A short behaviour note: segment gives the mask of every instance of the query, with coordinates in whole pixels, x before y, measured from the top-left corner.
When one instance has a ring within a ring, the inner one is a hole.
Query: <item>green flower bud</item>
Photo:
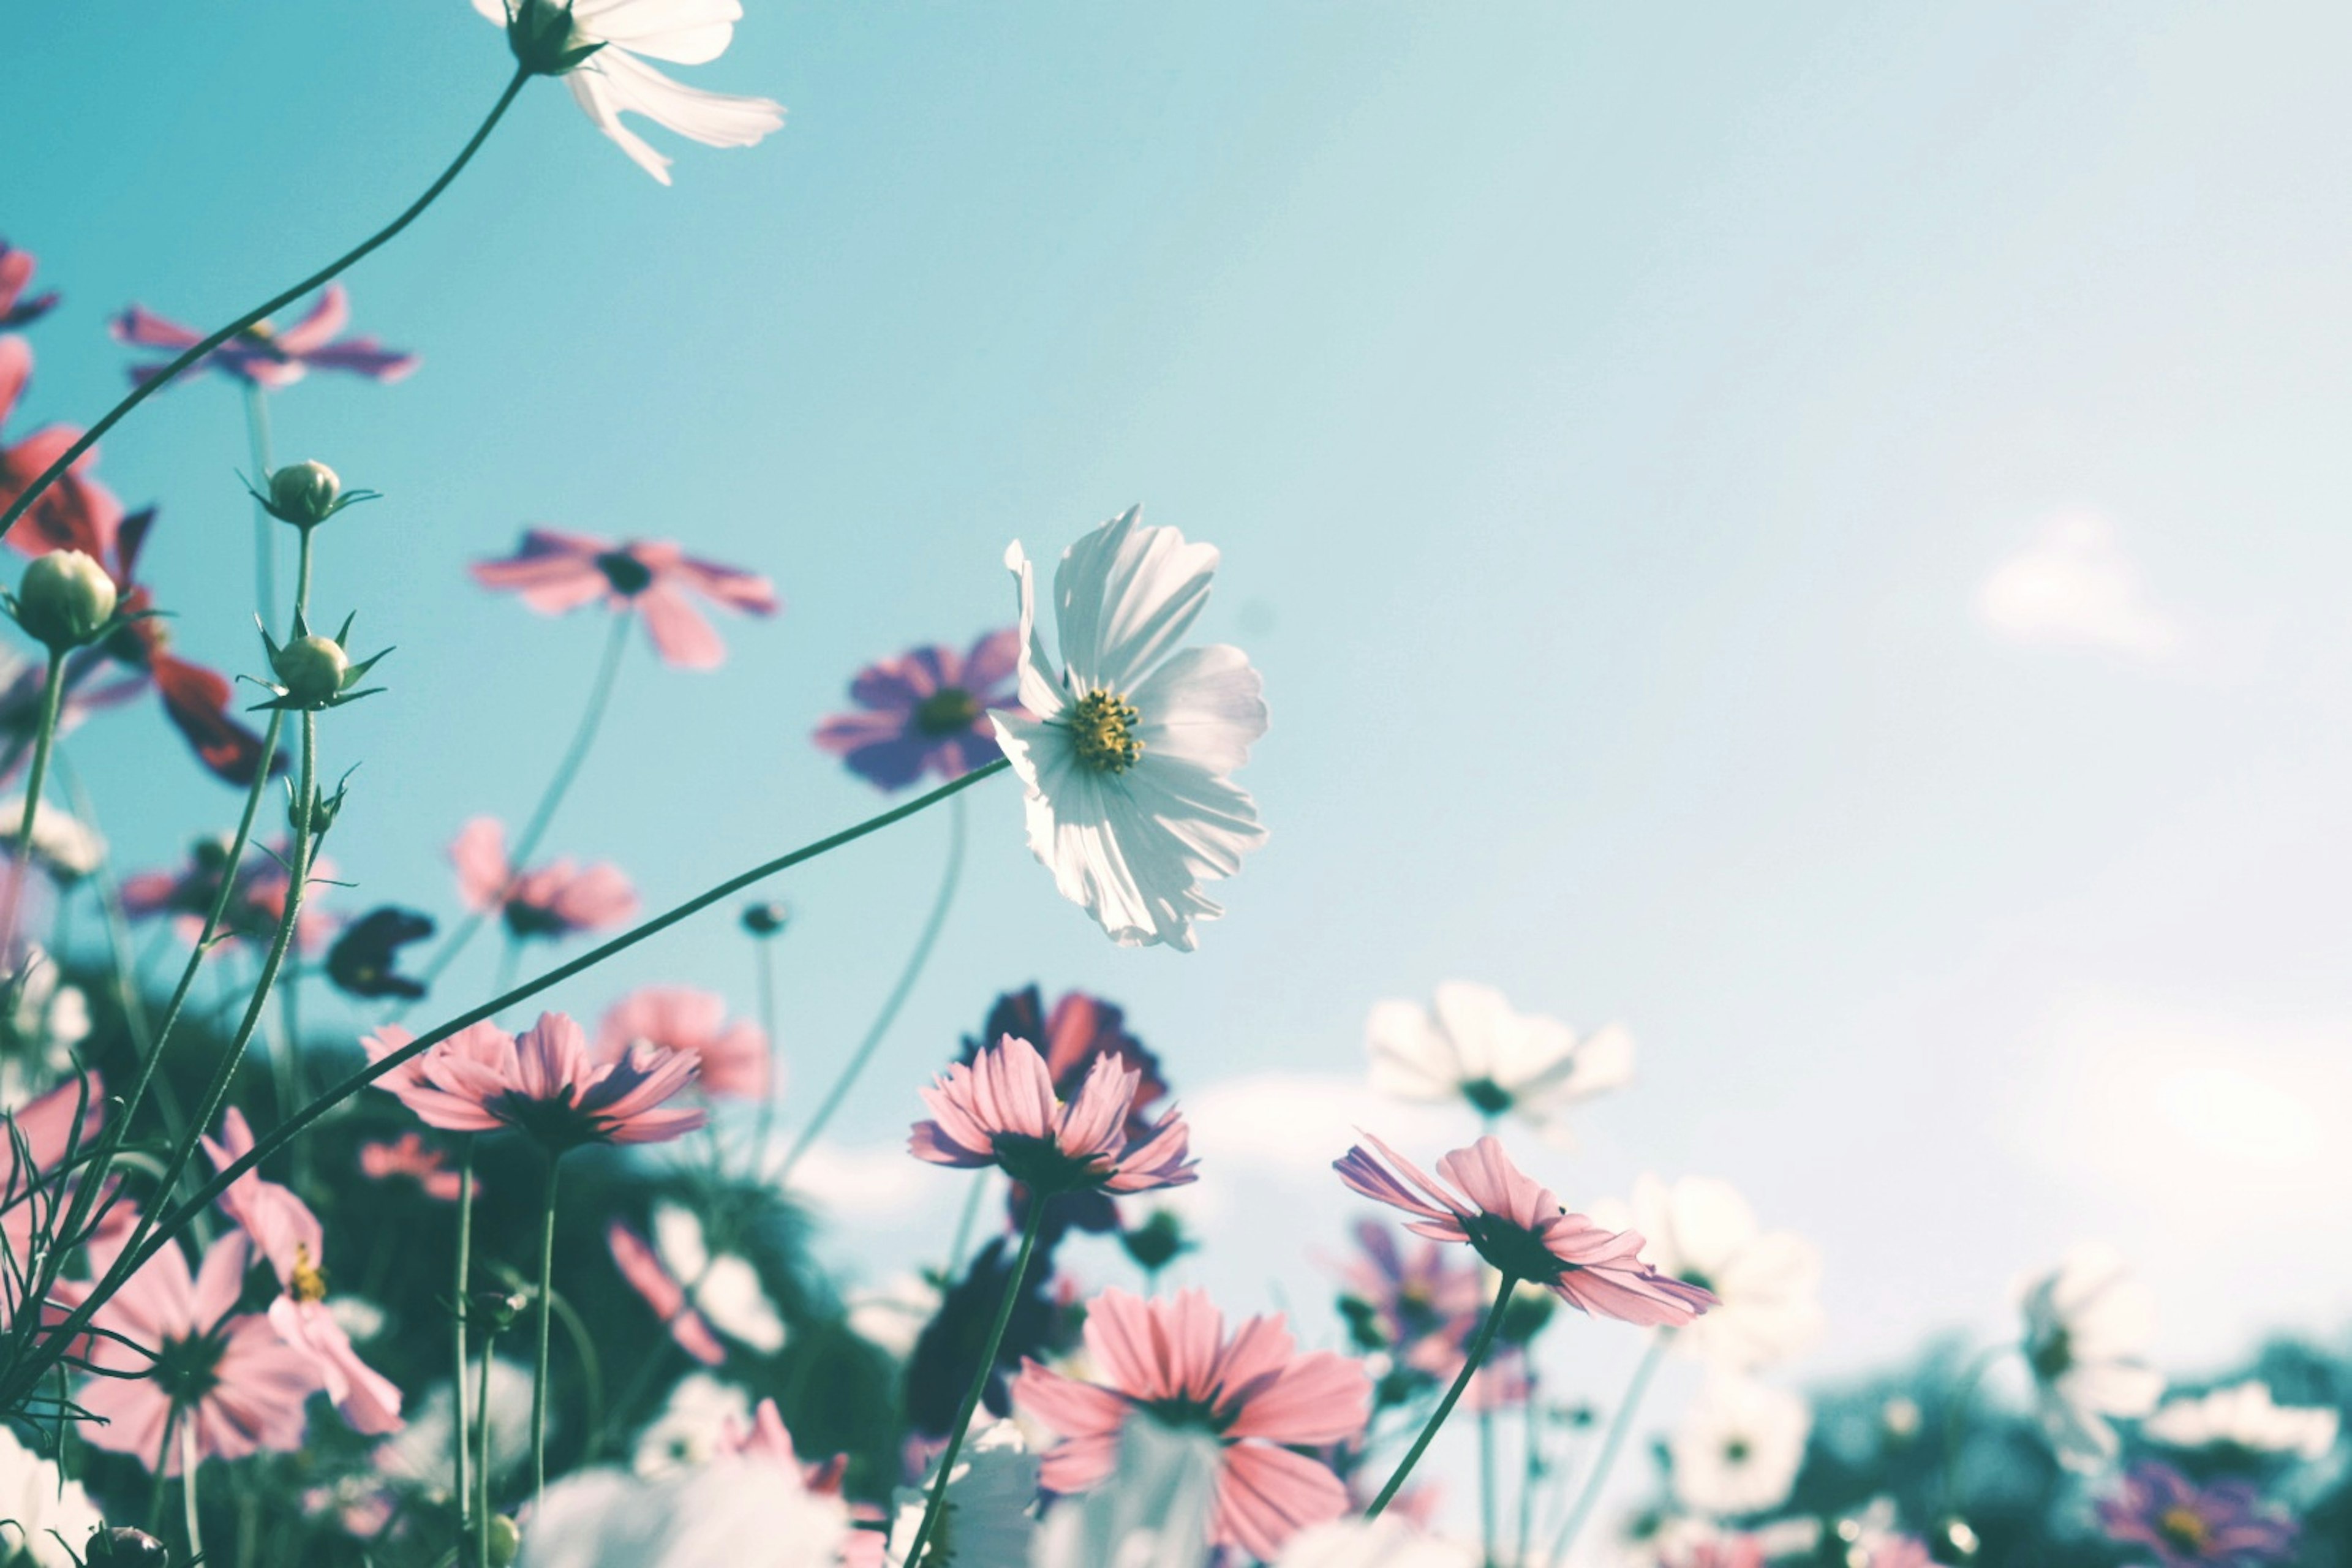
[[[93,558],[79,551],[60,549],[37,558],[25,569],[15,605],[16,618],[26,632],[56,652],[82,646],[91,641],[114,615],[118,595],[113,580]]]
[[[277,469],[268,477],[268,509],[281,520],[304,527],[321,522],[337,510],[341,492],[341,481],[333,470],[320,462],[306,461]]]
[[[314,635],[295,639],[275,654],[272,666],[289,698],[303,707],[325,706],[340,694],[352,664],[344,649],[330,637]]]
[[[508,0],[509,47],[521,68],[534,74],[556,76],[571,71],[604,47],[601,41],[583,41],[574,26],[572,0]]]
[[[488,1544],[490,1563],[497,1568],[509,1568],[519,1558],[521,1542],[521,1534],[515,1520],[504,1514],[492,1515],[489,1521]]]
[[[740,919],[743,929],[755,937],[767,938],[781,934],[788,925],[791,912],[787,905],[779,900],[749,904],[741,912]]]
[[[142,1531],[127,1527],[100,1527],[93,1531],[85,1547],[82,1560],[92,1568],[168,1568],[169,1552],[158,1539]]]

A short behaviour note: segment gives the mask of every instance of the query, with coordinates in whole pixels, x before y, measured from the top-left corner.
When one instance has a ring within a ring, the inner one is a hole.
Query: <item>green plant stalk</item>
[[[182,1424],[180,1435],[180,1452],[184,1489],[184,1527],[191,1563],[201,1562],[204,1555],[200,1526],[197,1482],[200,1457],[197,1450],[195,1423],[192,1419]]]
[[[1544,1470],[1539,1444],[1539,1423],[1530,1352],[1528,1355],[1530,1380],[1526,1402],[1522,1407],[1524,1452],[1513,1563],[1527,1563],[1533,1537],[1534,1505],[1538,1480]]]
[[[1557,1539],[1552,1556],[1554,1562],[1564,1562],[1597,1502],[1625,1441],[1648,1385],[1663,1360],[1672,1331],[1655,1331],[1612,1417],[1575,1502]]]
[[[634,616],[625,613],[614,616],[602,661],[586,707],[570,745],[509,854],[509,881],[487,908],[470,913],[419,973],[420,983],[428,988],[471,941],[490,916],[501,910],[551,826],[555,813],[585,761],[609,705]]]
[[[96,443],[133,409],[237,334],[334,278],[400,234],[442,194],[473,158],[530,79],[530,72],[519,67],[493,108],[456,158],[416,201],[383,227],[316,272],[198,342],[150,378],[139,384],[59,455],[0,515],[0,538],[4,536],[39,497]]]
[[[948,1485],[971,1418],[992,1375],[1012,1313],[1017,1304],[1049,1202],[1043,1194],[1033,1196],[1029,1214],[1009,1279],[983,1349],[977,1373],[963,1398],[944,1450],[917,1532],[905,1557],[908,1563],[923,1563],[926,1546],[944,1510]]]
[[[1500,1328],[1508,1301],[1518,1280],[1508,1273],[1503,1275],[1494,1301],[1479,1331],[1469,1346],[1462,1370],[1411,1447],[1365,1512],[1366,1520],[1377,1519],[1389,1505],[1460,1399],[1473,1375],[1486,1357]]]
[[[151,1228],[146,1240],[124,1250],[106,1277],[29,1354],[7,1367],[0,1390],[0,1411],[16,1406],[131,1274],[210,1206],[229,1185],[282,1149],[335,1106],[460,1031],[588,970],[773,875],[861,839],[1010,769],[1009,761],[1000,759],[909,801],[730,878],[572,961],[562,963],[497,997],[455,1016],[342,1079],[268,1134]]]
[[[33,858],[33,837],[63,698],[66,660],[61,650],[52,648],[47,670],[15,856],[16,872],[8,888],[5,924],[0,922],[0,955],[12,949],[19,917],[24,883]]]
[[[531,1442],[534,1504],[543,1500],[546,1478],[545,1455],[545,1420],[551,1363],[552,1312],[551,1276],[554,1259],[560,1153],[549,1157],[541,1241],[535,1361],[531,1420]]]
[[[492,1422],[490,1408],[494,1333],[486,1334],[482,1351],[477,1402],[478,1424],[474,1536],[477,1548],[477,1568],[490,1568],[490,1534],[491,1531],[490,1488]]]
[[[276,594],[274,518],[257,496],[254,506],[256,591],[257,612],[265,624],[274,624]],[[255,471],[253,484],[261,491],[268,491],[273,468],[272,447],[266,392],[257,381],[247,383],[244,400],[251,459]]]
[[[1476,1421],[1479,1455],[1479,1474],[1482,1568],[1496,1568],[1495,1545],[1496,1536],[1496,1439],[1494,1413],[1490,1406],[1478,1409]]]
[[[842,1105],[874,1055],[924,970],[951,908],[961,875],[966,839],[966,813],[961,799],[951,803],[950,847],[940,889],[909,958],[879,1013],[809,1122],[801,1130],[772,1179],[772,1184],[781,1185]]]
[[[464,1144],[456,1254],[453,1310],[454,1374],[452,1387],[455,1445],[454,1460],[455,1494],[457,1500],[461,1544],[471,1492],[468,1487],[467,1329],[470,1313],[469,1279],[475,1195],[476,1135],[467,1135]]]

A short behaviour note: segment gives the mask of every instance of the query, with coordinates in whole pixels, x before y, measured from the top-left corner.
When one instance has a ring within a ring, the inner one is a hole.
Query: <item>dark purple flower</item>
[[[421,362],[415,355],[383,349],[373,337],[336,338],[349,321],[348,296],[341,284],[329,284],[305,317],[282,329],[262,321],[208,353],[197,368],[215,369],[236,379],[274,391],[299,382],[310,369],[344,371],[384,384],[398,380],[414,371]],[[178,353],[201,342],[205,335],[133,305],[113,320],[110,329],[119,342]],[[132,380],[142,384],[163,372],[162,363],[131,366]]]
[[[419,912],[388,905],[373,910],[348,928],[331,948],[324,965],[331,982],[349,994],[364,998],[395,996],[415,1000],[426,994],[423,983],[397,973],[399,948],[430,937],[436,929],[435,921]]]
[[[26,298],[37,263],[33,254],[12,247],[0,238],[0,328],[10,328],[30,323],[55,307],[59,298],[55,290]]]
[[[927,770],[950,782],[997,759],[1002,753],[987,715],[989,709],[1015,707],[1014,675],[1019,655],[1019,635],[1013,627],[983,634],[963,656],[944,646],[927,646],[867,667],[851,682],[850,696],[861,710],[829,717],[814,736],[817,746],[844,759],[852,771],[886,791],[912,785]]]
[[[992,1239],[975,1255],[965,1276],[947,1289],[938,1313],[919,1337],[904,1381],[907,1421],[916,1433],[942,1436],[953,1424],[958,1403],[977,1375],[989,1329],[1012,1281],[1013,1251],[1008,1237]],[[1025,1357],[1045,1357],[1070,1342],[1068,1317],[1050,1290],[1054,1270],[1051,1259],[1041,1252],[1032,1256],[982,1397],[989,1413],[1002,1417],[1011,1413],[1008,1384]]]
[[[2151,1549],[2162,1568],[2252,1568],[2291,1559],[2300,1530],[2292,1517],[2265,1505],[2256,1486],[2242,1480],[2226,1480],[2200,1489],[2171,1467],[2146,1460],[2131,1468],[2116,1495],[2097,1504],[2099,1518],[2111,1540]]]

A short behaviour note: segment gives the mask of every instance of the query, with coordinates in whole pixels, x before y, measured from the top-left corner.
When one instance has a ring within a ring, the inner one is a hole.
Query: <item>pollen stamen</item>
[[[297,1241],[294,1262],[291,1271],[290,1290],[297,1301],[308,1303],[322,1301],[327,1296],[327,1282],[323,1269],[314,1262],[305,1243]]]
[[[1111,691],[1097,689],[1082,695],[1075,705],[1070,721],[1077,758],[1099,773],[1122,773],[1136,763],[1145,744],[1132,733],[1140,715],[1133,705]]]

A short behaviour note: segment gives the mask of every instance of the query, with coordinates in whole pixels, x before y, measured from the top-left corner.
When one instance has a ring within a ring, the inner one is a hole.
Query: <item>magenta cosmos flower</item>
[[[965,1168],[999,1167],[1014,1180],[1045,1195],[1083,1191],[1140,1192],[1190,1184],[1197,1174],[1187,1156],[1189,1129],[1172,1108],[1139,1139],[1130,1137],[1127,1119],[1141,1077],[1112,1057],[1098,1058],[1076,1095],[1067,1103],[1058,1097],[1045,1059],[1029,1041],[1008,1036],[969,1065],[958,1064],[920,1093],[936,1118],[913,1126],[909,1151],[926,1162]]]
[[[1360,1254],[1347,1266],[1342,1310],[1357,1327],[1359,1342],[1388,1350],[1402,1365],[1444,1382],[1457,1374],[1483,1310],[1485,1291],[1479,1266],[1436,1241],[1423,1241],[1410,1248],[1401,1247],[1389,1226],[1367,1218],[1356,1227]]]
[[[1021,1409],[1061,1437],[1044,1456],[1040,1481],[1049,1490],[1066,1494],[1087,1491],[1114,1473],[1122,1430],[1131,1415],[1144,1411],[1167,1426],[1213,1434],[1223,1446],[1211,1539],[1269,1560],[1299,1530],[1339,1517],[1348,1506],[1347,1489],[1333,1471],[1293,1448],[1350,1442],[1362,1433],[1370,1405],[1370,1382],[1361,1366],[1329,1351],[1299,1355],[1280,1315],[1250,1319],[1226,1339],[1221,1313],[1202,1290],[1147,1301],[1113,1289],[1089,1302],[1084,1333],[1090,1363],[1108,1384],[1076,1381],[1027,1361],[1012,1391]]]
[[[198,840],[179,869],[135,873],[121,884],[123,910],[134,920],[168,916],[181,938],[193,942],[202,932],[205,920],[218,894],[227,860],[228,842],[216,837]],[[226,941],[243,941],[266,948],[283,917],[291,884],[285,858],[291,847],[282,838],[273,852],[254,845],[240,859],[217,935]],[[333,915],[316,907],[316,888],[336,878],[334,862],[320,856],[312,864],[311,891],[295,922],[298,952],[318,951],[336,923]]]
[[[631,994],[608,1010],[599,1025],[597,1046],[601,1055],[614,1058],[640,1044],[691,1054],[700,1062],[700,1085],[706,1094],[764,1100],[772,1091],[772,1059],[765,1032],[747,1020],[728,1021],[724,999],[715,994],[677,986],[647,986]]]
[[[470,570],[476,581],[487,588],[518,593],[527,606],[544,615],[559,615],[598,601],[617,614],[639,613],[656,649],[666,662],[680,668],[711,668],[724,662],[724,646],[691,600],[695,595],[734,611],[764,616],[775,614],[781,605],[769,580],[747,572],[686,555],[677,543],[664,541],[629,541],[619,543],[550,529],[532,528],[511,557],[477,563]]]
[[[323,1229],[314,1212],[289,1189],[248,1171],[222,1193],[218,1204],[272,1267],[283,1292],[268,1306],[268,1321],[285,1342],[309,1358],[320,1384],[354,1431],[379,1436],[402,1428],[400,1389],[362,1360],[326,1304],[327,1286]],[[203,1139],[205,1149],[216,1172],[252,1152],[255,1141],[242,1111],[232,1106],[225,1114],[220,1140]]]
[[[619,868],[604,861],[582,868],[568,857],[522,871],[511,867],[506,853],[503,825],[487,816],[469,820],[448,849],[457,877],[461,899],[471,910],[499,912],[510,934],[519,939],[552,938],[612,927],[628,919],[637,909],[636,894]]]
[[[698,1064],[692,1055],[636,1045],[614,1060],[600,1062],[592,1058],[581,1026],[565,1015],[549,1012],[519,1038],[486,1022],[471,1026],[399,1066],[376,1081],[429,1125],[449,1131],[481,1132],[510,1128],[526,1132],[554,1155],[585,1143],[645,1143],[668,1141],[702,1127],[707,1116],[699,1108],[667,1104],[695,1081]],[[364,1041],[371,1061],[379,1060],[415,1038],[399,1026],[386,1026]]]
[[[848,693],[860,710],[831,716],[814,733],[815,744],[842,759],[852,771],[887,792],[908,787],[930,772],[944,783],[963,776],[1003,754],[987,714],[991,709],[1016,707],[1013,685],[1020,652],[1019,630],[1008,626],[982,636],[965,655],[940,645],[919,647],[865,668],[852,682]]]
[[[2258,1488],[2243,1480],[2224,1480],[2201,1489],[2167,1465],[2148,1460],[2132,1468],[2116,1495],[2097,1504],[2099,1520],[2112,1541],[2149,1549],[2162,1568],[2252,1568],[2293,1559],[2300,1531],[2294,1521],[2264,1505]]]
[[[251,1252],[246,1236],[235,1233],[206,1250],[200,1271],[193,1276],[179,1245],[162,1247],[94,1314],[86,1358],[98,1373],[77,1391],[77,1400],[95,1419],[81,1427],[82,1437],[96,1447],[132,1456],[164,1475],[179,1475],[184,1456],[235,1460],[262,1450],[294,1451],[303,1444],[307,1396],[320,1385],[313,1361],[284,1341],[267,1317],[236,1311]],[[101,1273],[111,1255],[98,1259]]]
[[[616,1219],[607,1223],[606,1239],[615,1268],[688,1355],[707,1366],[723,1363],[727,1353],[712,1328],[692,1300],[688,1286],[674,1276],[647,1240],[624,1222]]]
[[[1466,1243],[1504,1275],[1541,1285],[1584,1311],[1645,1326],[1680,1327],[1718,1303],[1713,1292],[1659,1273],[1638,1258],[1644,1240],[1637,1232],[1612,1232],[1559,1205],[1553,1194],[1519,1171],[1491,1135],[1442,1158],[1438,1169],[1458,1194],[1433,1181],[1380,1141],[1365,1135],[1379,1159],[1359,1144],[1333,1164],[1349,1189],[1414,1216],[1406,1228],[1432,1239]]]
[[[281,329],[266,321],[257,322],[206,354],[194,368],[217,370],[236,380],[274,391],[291,385],[313,369],[342,371],[381,383],[396,382],[415,370],[420,362],[415,355],[384,349],[372,337],[338,338],[349,322],[349,299],[341,284],[329,284],[303,318]],[[179,354],[207,335],[132,305],[111,321],[109,330],[120,342]],[[166,362],[134,365],[130,372],[132,381],[142,384],[162,374]]]
[[[26,297],[37,265],[34,255],[0,239],[0,328],[10,328],[28,324],[54,308],[60,297],[54,291]]]

